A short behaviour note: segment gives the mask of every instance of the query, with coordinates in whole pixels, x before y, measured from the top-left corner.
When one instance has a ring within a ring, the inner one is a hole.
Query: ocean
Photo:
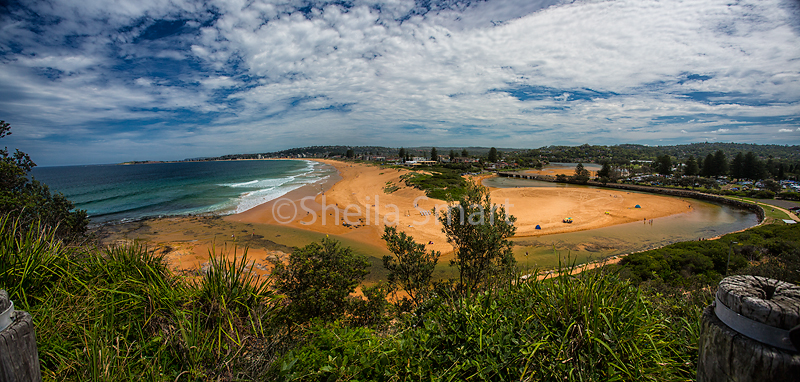
[[[123,165],[95,165],[34,168],[30,174],[33,178],[46,184],[54,191],[62,193],[80,209],[86,210],[93,224],[135,220],[144,218],[196,214],[214,214],[223,215],[242,212],[285,194],[304,185],[322,180],[336,173],[333,167],[313,161],[287,160],[254,160],[246,161],[190,162]]]

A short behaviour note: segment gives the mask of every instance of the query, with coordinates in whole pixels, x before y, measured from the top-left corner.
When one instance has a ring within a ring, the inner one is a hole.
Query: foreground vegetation
[[[726,235],[715,241],[694,241],[673,244],[662,248],[629,255],[622,259],[618,265],[622,276],[638,284],[645,282],[667,285],[671,287],[695,289],[699,287],[717,284],[727,274],[750,274],[763,276],[800,284],[800,228],[797,224],[791,225],[774,224],[755,227],[745,231]]]
[[[696,336],[696,318],[670,317],[659,310],[657,304],[633,285],[612,274],[590,273],[572,277],[565,272],[543,282],[533,278],[519,282],[503,277],[477,291],[462,291],[453,283],[436,284],[410,309],[384,304],[381,309],[370,309],[365,299],[344,298],[344,308],[329,309],[314,317],[301,315],[310,299],[283,296],[252,275],[245,256],[230,262],[213,255],[211,269],[201,277],[175,275],[167,269],[162,257],[143,247],[67,248],[46,229],[20,234],[15,223],[5,218],[0,224],[3,240],[0,252],[0,287],[7,289],[19,309],[29,311],[35,319],[41,364],[46,380],[307,380],[528,379],[535,380],[684,379],[692,376]]]
[[[201,276],[179,275],[169,271],[161,256],[141,246],[100,248],[67,246],[43,225],[21,231],[18,220],[2,219],[0,225],[0,288],[6,289],[17,306],[34,316],[42,370],[46,380],[325,380],[684,380],[694,378],[700,310],[712,301],[713,287],[726,272],[758,274],[794,282],[800,281],[800,226],[768,225],[724,236],[721,240],[681,243],[629,256],[618,265],[572,275],[564,266],[549,278],[505,276],[499,267],[476,288],[464,289],[458,281],[431,283],[430,279],[408,278],[438,259],[438,253],[425,254],[423,247],[389,228],[384,236],[396,251],[412,255],[413,261],[392,259],[397,286],[383,285],[365,289],[362,299],[351,295],[364,264],[330,238],[297,251],[296,259],[270,281],[255,277],[244,253],[218,248],[207,273]],[[303,274],[303,269],[318,269],[323,277],[309,289],[302,286],[281,286]],[[295,266],[327,251],[343,257],[326,268]],[[389,292],[414,287],[413,301],[398,299],[386,303]],[[294,292],[312,290],[332,293],[320,298]],[[420,263],[421,267],[404,274],[401,264]]]
[[[230,379],[244,359],[242,351],[255,345],[257,339],[274,338],[269,322],[280,300],[279,296],[257,280],[246,265],[246,257],[232,263],[212,255],[210,271],[200,278],[189,278],[169,272],[163,257],[141,246],[99,248],[66,246],[47,228],[20,230],[19,220],[4,218],[0,223],[0,288],[7,290],[17,309],[28,311],[34,317],[41,366],[45,380],[79,380],[112,381],[141,379],[150,380],[191,380],[218,377]]]
[[[557,380],[580,381],[635,380],[686,380],[695,377],[700,310],[712,300],[714,287],[723,275],[736,272],[758,274],[793,282],[800,282],[800,226],[762,226],[715,241],[682,243],[629,256],[618,265],[574,274],[571,267],[562,267],[546,278],[517,274],[508,239],[514,232],[514,218],[491,203],[487,190],[472,182],[450,186],[451,174],[443,172],[416,179],[420,186],[432,185],[431,192],[446,191],[451,205],[439,218],[449,243],[456,249],[450,265],[458,269],[458,279],[431,282],[431,276],[440,256],[395,228],[387,226],[382,237],[393,254],[382,259],[389,273],[389,282],[356,289],[366,274],[367,262],[330,237],[293,251],[287,262],[276,262],[271,278],[257,277],[244,249],[220,248],[211,250],[209,267],[199,275],[177,274],[168,269],[163,256],[140,245],[102,247],[84,244],[85,212],[73,211],[71,203],[26,179],[27,155],[2,152],[2,179],[22,184],[3,195],[4,214],[0,216],[0,288],[7,290],[17,309],[31,312],[37,332],[38,351],[44,379],[63,381],[126,381],[263,380],[267,381],[442,380]],[[25,206],[36,195],[58,201],[36,211]],[[469,222],[447,219],[462,212]],[[473,218],[479,210],[489,214],[476,223]]]

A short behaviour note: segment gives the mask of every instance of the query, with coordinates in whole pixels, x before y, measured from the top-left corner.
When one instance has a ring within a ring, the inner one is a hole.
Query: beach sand
[[[223,249],[232,257],[232,247],[249,247],[248,257],[255,260],[262,271],[268,269],[268,258],[279,259],[293,249],[330,234],[359,253],[370,256],[370,261],[379,268],[380,258],[388,252],[380,238],[384,225],[395,225],[429,248],[443,253],[440,263],[446,263],[452,257],[452,248],[441,231],[441,225],[430,211],[446,207],[446,202],[427,198],[422,191],[405,185],[400,177],[411,171],[364,164],[314,159],[335,167],[340,175],[322,182],[302,187],[282,197],[242,213],[223,217],[189,217],[154,219],[141,222],[109,227],[105,233],[104,242],[108,243],[121,240],[140,239],[164,253],[176,269],[197,269],[206,264],[210,248]],[[516,217],[517,237],[533,236],[593,229],[623,223],[648,220],[689,211],[691,205],[680,199],[656,195],[585,187],[542,187],[490,189],[492,203],[505,205],[509,213]],[[566,216],[573,219],[572,225],[561,222]],[[397,187],[396,191],[387,194],[388,185]]]
[[[571,176],[575,175],[575,166],[563,166],[549,165],[541,170],[532,169],[528,170],[524,170],[523,173],[527,174],[540,175],[547,175],[551,176],[564,175]],[[591,177],[595,177],[597,172],[598,171],[588,168],[587,169]]]

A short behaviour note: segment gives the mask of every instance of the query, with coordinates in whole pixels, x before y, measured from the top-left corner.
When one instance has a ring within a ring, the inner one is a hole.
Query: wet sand
[[[225,249],[230,257],[233,247],[249,246],[249,257],[268,268],[268,258],[280,258],[293,249],[330,234],[359,253],[370,256],[373,264],[378,265],[380,257],[388,253],[381,238],[384,225],[395,225],[429,248],[444,253],[439,263],[447,263],[453,252],[431,211],[446,207],[446,201],[427,198],[422,191],[406,185],[400,177],[411,170],[328,160],[316,160],[336,167],[340,176],[297,189],[279,198],[242,213],[223,217],[187,217],[155,219],[113,227],[106,232],[105,243],[121,240],[140,239],[166,253],[169,261],[178,269],[197,269],[207,262],[209,249]],[[542,187],[490,189],[493,203],[505,205],[509,213],[516,217],[517,237],[533,236],[586,230],[637,221],[642,221],[689,211],[692,205],[680,199],[655,195],[603,189]],[[566,216],[574,220],[570,225],[562,222]]]

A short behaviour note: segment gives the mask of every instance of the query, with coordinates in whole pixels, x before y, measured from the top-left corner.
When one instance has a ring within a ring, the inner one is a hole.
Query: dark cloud
[[[15,133],[5,144],[28,151],[43,164],[115,162],[133,159],[174,159],[322,144],[429,145],[432,140],[442,144],[535,147],[549,144],[596,143],[683,143],[721,138],[756,143],[797,143],[800,117],[800,61],[798,5],[790,0],[681,2],[634,0],[600,2],[551,0],[362,0],[340,1],[256,0],[246,2],[171,0],[86,0],[82,1],[0,2],[0,118],[11,122]]]

